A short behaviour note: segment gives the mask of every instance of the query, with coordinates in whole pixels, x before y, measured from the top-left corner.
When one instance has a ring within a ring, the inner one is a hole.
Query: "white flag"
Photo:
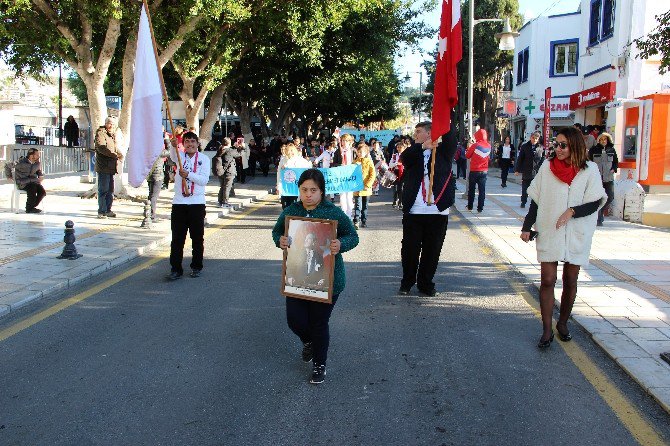
[[[143,5],[139,24],[133,88],[128,159],[128,179],[130,186],[139,187],[147,176],[164,147],[163,138],[161,109],[163,97],[158,72],[158,67],[153,47],[147,14]]]

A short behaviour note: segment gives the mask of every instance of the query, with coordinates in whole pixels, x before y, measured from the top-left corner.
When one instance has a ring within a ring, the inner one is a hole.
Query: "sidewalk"
[[[572,316],[613,359],[670,413],[670,365],[660,358],[661,353],[670,351],[670,231],[606,218],[604,226],[597,228],[593,241],[590,264],[580,272],[577,295]],[[480,214],[466,211],[466,200],[460,198],[466,185],[461,179],[455,205],[467,220],[473,224],[475,230],[511,264],[539,289],[540,271],[534,242],[525,243],[519,238],[521,225],[528,208],[520,209],[521,186],[509,178],[506,188],[501,188],[498,170],[491,170],[487,179],[485,210]],[[556,294],[558,307],[561,293],[559,270]]]
[[[113,209],[118,218],[97,219],[97,199],[81,199],[78,194],[92,188],[91,184],[81,184],[79,175],[47,179],[43,183],[48,194],[40,206],[45,212],[41,214],[25,214],[23,208],[19,214],[10,212],[11,184],[0,185],[0,316],[6,315],[36,300],[72,286],[140,256],[170,241],[170,211],[173,189],[161,191],[157,213],[161,221],[153,224],[150,230],[139,227],[143,219],[144,203],[115,199]],[[230,199],[235,211],[265,197],[274,180],[274,175],[267,178],[258,176],[243,184],[235,184],[236,197]],[[77,251],[84,256],[76,260],[60,260],[56,258],[63,252],[64,223],[68,220],[74,221]],[[207,198],[207,211],[206,224],[212,224],[217,219],[230,213],[232,209],[220,209],[214,206],[219,188],[218,179],[212,178],[206,190]],[[147,187],[135,189],[127,186],[130,196],[147,196]],[[25,207],[25,195],[20,202]]]

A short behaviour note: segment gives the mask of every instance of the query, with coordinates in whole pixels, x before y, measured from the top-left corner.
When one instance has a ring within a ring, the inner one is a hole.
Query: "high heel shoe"
[[[571,334],[568,330],[566,334],[562,334],[559,328],[558,327],[558,323],[556,326],[558,337],[562,342],[569,342],[572,338]]]
[[[544,341],[542,341],[542,337],[537,345],[537,347],[540,349],[544,349],[549,348],[554,339],[554,334],[552,330],[552,333],[549,339]]]

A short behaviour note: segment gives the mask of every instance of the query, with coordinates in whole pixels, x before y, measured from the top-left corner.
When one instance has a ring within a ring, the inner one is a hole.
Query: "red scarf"
[[[558,179],[567,184],[570,185],[577,174],[579,169],[576,168],[564,161],[559,160],[559,159],[555,157],[550,160],[550,169],[552,172]]]

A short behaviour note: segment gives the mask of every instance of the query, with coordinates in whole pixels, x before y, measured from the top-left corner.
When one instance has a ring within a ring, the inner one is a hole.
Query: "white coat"
[[[587,161],[587,167],[579,171],[569,186],[560,180],[550,171],[550,163],[547,159],[542,165],[528,188],[528,195],[539,206],[535,226],[538,233],[536,241],[538,262],[555,262],[560,261],[582,266],[588,264],[593,235],[595,231],[597,219],[597,212],[587,216],[568,220],[567,224],[556,230],[556,223],[561,214],[571,207],[595,201],[600,200],[599,208],[603,207],[607,196],[602,184],[597,165],[591,161]]]

